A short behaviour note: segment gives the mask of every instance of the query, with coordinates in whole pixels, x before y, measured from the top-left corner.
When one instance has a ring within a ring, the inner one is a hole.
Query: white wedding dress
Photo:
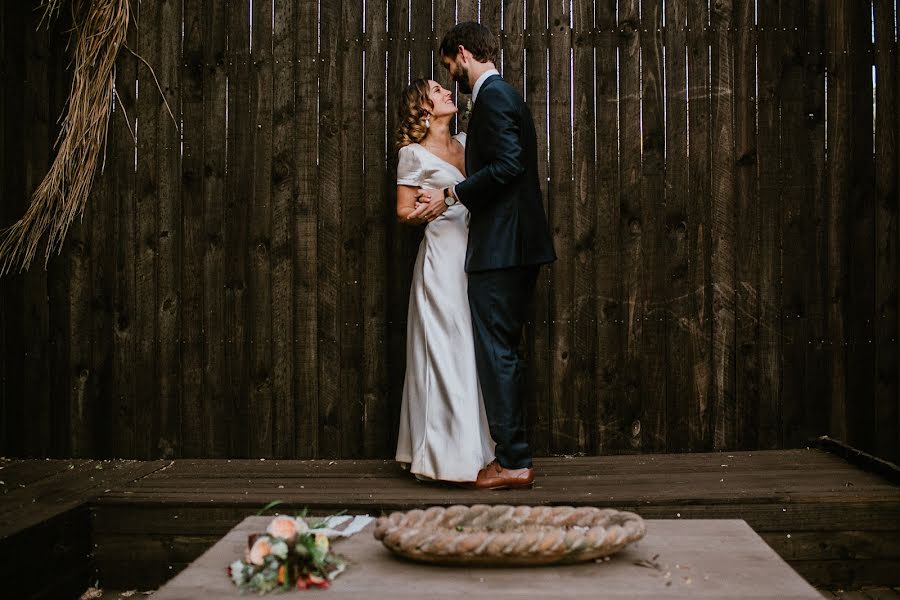
[[[468,210],[460,204],[456,204],[426,226],[415,264],[409,298],[406,353],[406,371],[402,400],[396,460],[407,465],[418,478],[451,481],[474,481],[479,470],[494,458],[494,443],[490,435],[476,370],[473,335],[464,266],[468,234]],[[418,144],[414,143],[399,149],[398,184],[431,189],[440,189],[464,180],[464,176],[456,167],[433,154]],[[453,137],[465,146],[465,132]]]

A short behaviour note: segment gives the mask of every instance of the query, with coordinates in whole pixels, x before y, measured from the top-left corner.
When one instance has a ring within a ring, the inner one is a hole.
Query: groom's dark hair
[[[453,59],[457,56],[460,45],[471,52],[477,62],[492,62],[496,63],[499,59],[499,45],[496,38],[488,28],[477,22],[469,22],[460,22],[444,35],[440,47],[440,53],[449,58]]]

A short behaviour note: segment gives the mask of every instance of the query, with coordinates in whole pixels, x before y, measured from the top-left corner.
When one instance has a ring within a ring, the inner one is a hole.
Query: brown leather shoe
[[[472,487],[476,489],[493,490],[502,489],[525,488],[533,488],[534,476],[533,468],[509,469],[502,467],[495,458],[493,461],[479,471],[477,478]]]

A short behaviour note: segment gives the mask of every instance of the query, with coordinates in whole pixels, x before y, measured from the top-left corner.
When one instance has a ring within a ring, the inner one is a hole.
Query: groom
[[[468,127],[465,160],[467,179],[444,190],[421,190],[418,200],[427,204],[422,215],[430,221],[458,201],[471,212],[465,268],[468,275],[468,294],[474,331],[476,362],[496,458],[479,472],[474,487],[484,490],[533,486],[532,455],[525,434],[523,363],[517,351],[526,315],[526,308],[533,294],[540,265],[556,259],[542,202],[538,170],[536,134],[531,113],[519,93],[502,79],[494,66],[499,54],[498,41],[487,28],[476,22],[457,23],[444,37],[440,45],[441,62],[463,93],[471,93],[474,105]]]

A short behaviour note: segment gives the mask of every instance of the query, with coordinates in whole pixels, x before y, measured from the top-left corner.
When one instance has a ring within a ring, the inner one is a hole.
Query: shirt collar
[[[477,100],[477,96],[480,89],[486,79],[492,75],[499,75],[499,71],[495,67],[484,72],[478,79],[473,87],[472,96],[473,105],[476,100]]]

